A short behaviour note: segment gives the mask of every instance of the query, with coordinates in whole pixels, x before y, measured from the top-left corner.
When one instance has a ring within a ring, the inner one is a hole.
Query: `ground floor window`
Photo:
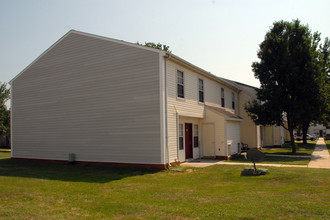
[[[199,147],[199,143],[198,130],[198,125],[194,125],[194,132],[193,130],[194,134],[194,147],[197,148]]]
[[[184,138],[183,134],[184,130],[183,128],[183,124],[179,124],[179,149],[182,150],[184,149],[183,142],[183,138]]]

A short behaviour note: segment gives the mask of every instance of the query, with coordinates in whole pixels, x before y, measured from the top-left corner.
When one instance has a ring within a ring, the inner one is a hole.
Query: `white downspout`
[[[179,115],[177,110],[175,106],[174,107],[174,108],[176,112],[176,131],[177,139],[178,141],[179,132],[178,129],[179,131]],[[177,156],[176,160],[179,161],[179,145],[178,147],[179,144],[177,140]]]

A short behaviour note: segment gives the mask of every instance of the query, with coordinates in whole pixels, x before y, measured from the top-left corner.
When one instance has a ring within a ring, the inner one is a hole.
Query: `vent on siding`
[[[76,155],[73,153],[69,153],[68,158],[69,156],[68,160],[69,158],[69,163],[73,165],[75,163],[76,159]]]

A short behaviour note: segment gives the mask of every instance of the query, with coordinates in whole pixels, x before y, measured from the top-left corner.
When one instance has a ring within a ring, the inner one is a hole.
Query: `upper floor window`
[[[225,99],[224,88],[221,88],[221,106],[224,107],[225,107]]]
[[[232,109],[235,109],[235,95],[233,91],[232,94]]]
[[[201,79],[199,79],[199,102],[204,102],[204,87],[203,80]]]
[[[184,73],[182,71],[178,70],[177,71],[177,96],[181,98],[184,98]]]

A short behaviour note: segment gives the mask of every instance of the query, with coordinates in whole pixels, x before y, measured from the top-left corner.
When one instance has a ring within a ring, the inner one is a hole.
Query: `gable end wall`
[[[46,159],[51,160],[67,160],[69,152],[76,154],[76,160],[85,161],[156,164],[164,163],[161,157],[160,106],[159,74],[160,67],[159,60],[159,53],[113,42],[74,33],[71,33],[43,55],[16,78],[12,82],[12,156],[18,158]]]

